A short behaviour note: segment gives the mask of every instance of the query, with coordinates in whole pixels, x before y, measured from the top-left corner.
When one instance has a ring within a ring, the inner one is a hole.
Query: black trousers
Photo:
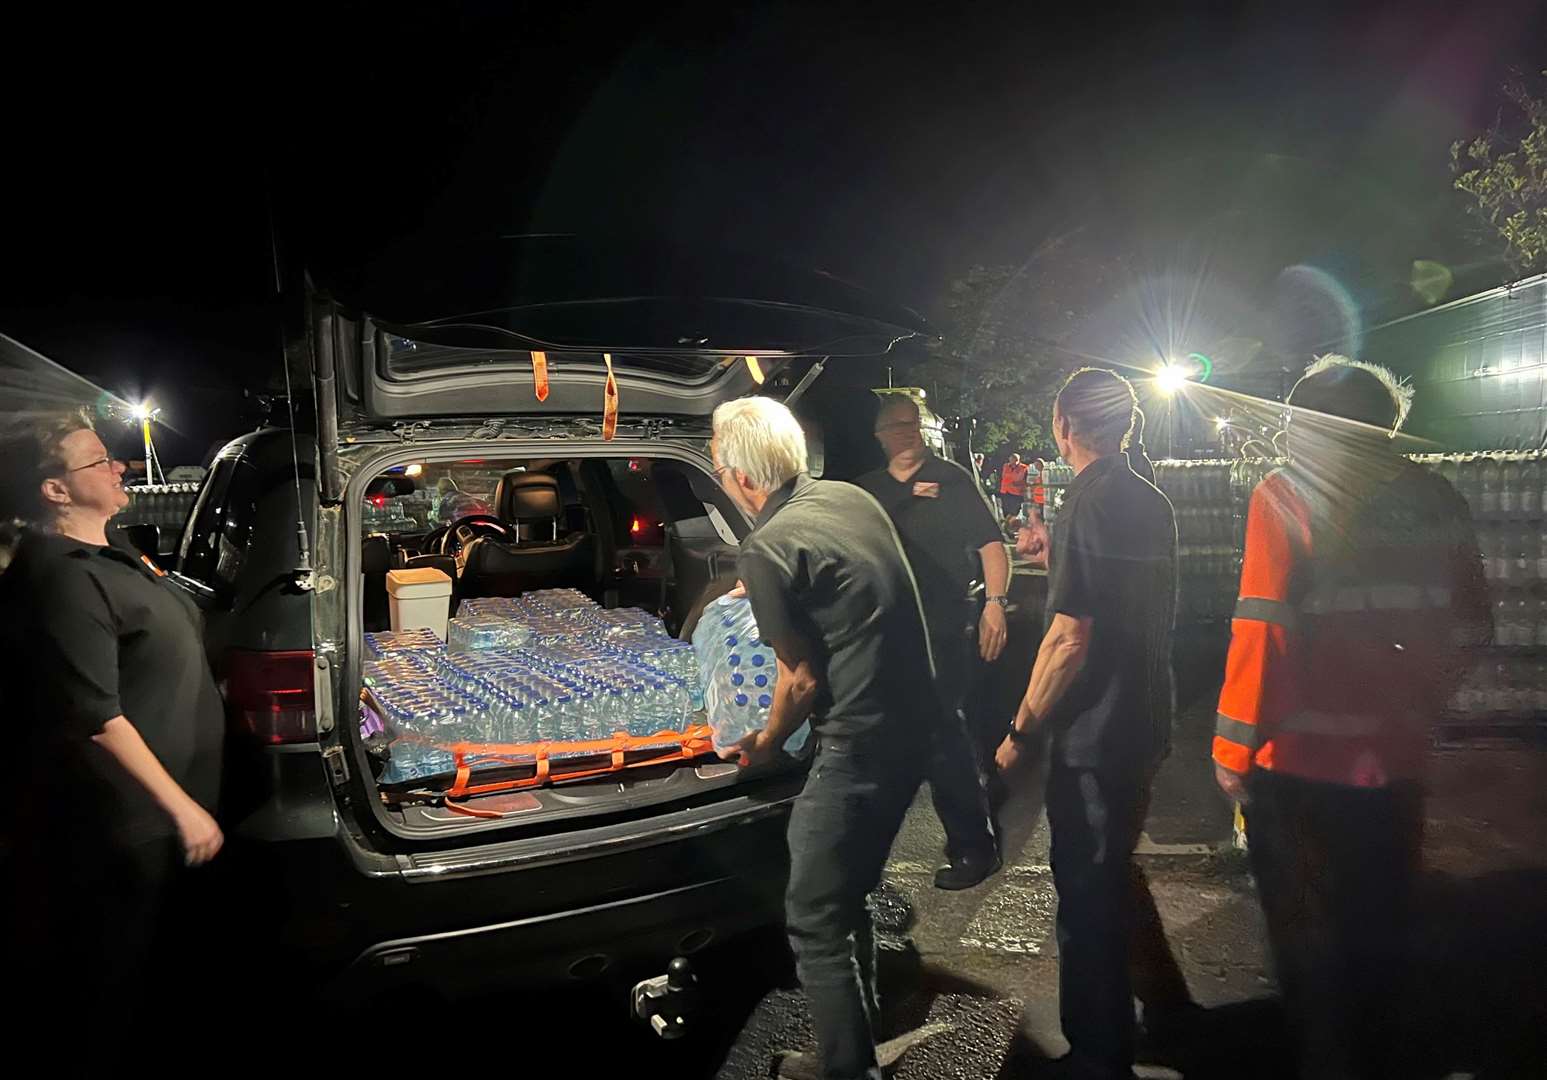
[[[947,858],[963,854],[987,856],[996,850],[997,839],[981,759],[966,714],[967,701],[979,679],[981,669],[973,608],[963,605],[963,622],[953,625],[941,618],[929,626],[937,673],[937,691],[943,705],[943,715],[933,729],[933,746],[927,776],[933,805],[945,831]]]
[[[1136,1038],[1133,1001],[1136,994],[1146,1007],[1162,1013],[1191,1001],[1184,978],[1170,950],[1144,872],[1132,858],[1148,810],[1150,778],[1114,776],[1053,763],[1049,773],[1046,804],[1051,836],[1051,863],[1059,899],[1056,926],[1059,955],[1060,1017],[1078,1076],[1130,1076]]]
[[[873,926],[866,898],[879,882],[890,848],[921,780],[921,747],[899,745],[868,752],[820,738],[805,787],[792,809],[788,830],[791,869],[786,899],[786,924],[828,1078],[846,1080],[881,1077],[876,1063],[873,1028],[879,1013]]]
[[[1320,1078],[1404,1076],[1399,1028],[1410,941],[1413,895],[1421,863],[1422,795],[1417,783],[1368,790],[1310,781],[1256,769],[1248,778],[1249,802],[1245,808],[1250,853],[1301,1076]]]

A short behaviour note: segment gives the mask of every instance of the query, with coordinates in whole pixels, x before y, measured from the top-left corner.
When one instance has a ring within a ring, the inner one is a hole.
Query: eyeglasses
[[[711,474],[717,481],[722,480],[725,473],[729,471],[730,467],[728,466],[719,466],[712,469]]]
[[[77,472],[100,467],[104,465],[111,466],[117,459],[110,456],[105,457],[83,465],[72,468],[66,470],[66,475]]]

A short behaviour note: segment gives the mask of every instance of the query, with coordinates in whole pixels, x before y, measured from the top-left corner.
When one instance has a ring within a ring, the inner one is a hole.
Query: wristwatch
[[[1008,597],[1005,595],[999,595],[997,596],[989,596],[985,597],[985,604],[994,604],[1007,609],[1008,605]]]
[[[1032,741],[1035,734],[1035,729],[1023,730],[1018,729],[1015,724],[1015,717],[1012,717],[1008,724],[1008,734],[1011,741],[1018,745],[1023,745]]]

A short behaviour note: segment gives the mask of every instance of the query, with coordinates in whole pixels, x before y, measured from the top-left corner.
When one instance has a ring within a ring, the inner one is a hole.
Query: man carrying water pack
[[[766,727],[727,751],[749,766],[768,761],[808,717],[818,746],[805,785],[791,813],[788,832],[791,867],[786,902],[787,927],[817,1035],[824,1077],[880,1078],[873,1033],[878,1016],[873,930],[866,897],[878,882],[895,835],[921,781],[938,710],[929,645],[914,580],[892,524],[875,500],[852,484],[813,480],[807,475],[805,435],[786,406],[755,396],[722,404],[713,415],[715,474],[726,493],[756,524],[742,543],[738,566],[762,638],[776,653],[778,677]],[[790,1076],[796,1063],[787,1059],[780,1072]]]

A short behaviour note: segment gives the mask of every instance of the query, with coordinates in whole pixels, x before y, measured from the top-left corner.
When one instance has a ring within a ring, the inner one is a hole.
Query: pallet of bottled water
[[[1178,534],[1179,607],[1177,617],[1181,623],[1215,622],[1229,619],[1234,608],[1239,574],[1239,543],[1237,514],[1232,490],[1233,466],[1225,461],[1162,460],[1155,463],[1156,483],[1172,503]]]
[[[693,634],[693,646],[700,670],[704,705],[716,750],[729,749],[750,734],[766,727],[777,680],[777,665],[773,649],[761,640],[749,601],[742,597],[723,596],[706,607]],[[809,737],[809,723],[805,723],[786,741],[784,752],[799,754]]]

